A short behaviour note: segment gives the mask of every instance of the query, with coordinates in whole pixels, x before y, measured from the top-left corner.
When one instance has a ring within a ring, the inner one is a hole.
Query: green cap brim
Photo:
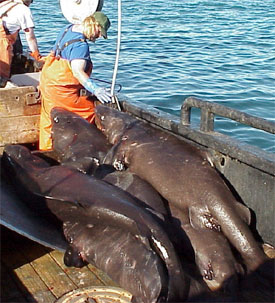
[[[93,14],[93,15],[95,19],[101,27],[101,34],[106,40],[107,38],[107,31],[109,28],[111,24],[109,18],[103,13],[98,11]]]
[[[101,35],[105,38],[103,39],[107,39],[107,32],[105,31],[106,30],[101,27]]]

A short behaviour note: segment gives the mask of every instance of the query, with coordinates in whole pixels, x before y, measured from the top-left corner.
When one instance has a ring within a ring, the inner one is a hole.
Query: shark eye
[[[54,117],[53,120],[55,123],[59,123],[59,121],[58,117]]]

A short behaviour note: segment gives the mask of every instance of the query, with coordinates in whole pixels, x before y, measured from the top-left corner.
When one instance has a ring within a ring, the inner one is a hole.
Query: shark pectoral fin
[[[237,202],[233,204],[235,205],[234,206],[236,210],[236,211],[244,222],[248,225],[250,225],[251,221],[251,213],[249,208],[242,204],[238,202]]]

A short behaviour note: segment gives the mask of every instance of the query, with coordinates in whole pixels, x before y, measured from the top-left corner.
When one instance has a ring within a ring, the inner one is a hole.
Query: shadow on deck
[[[1,302],[54,302],[63,295],[73,290],[90,286],[117,286],[107,275],[90,264],[80,269],[66,267],[63,262],[63,253],[56,250],[51,250],[16,233],[6,228],[1,226]]]

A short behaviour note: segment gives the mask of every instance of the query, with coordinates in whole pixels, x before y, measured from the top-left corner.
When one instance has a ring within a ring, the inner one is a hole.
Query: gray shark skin
[[[139,206],[136,200],[130,198],[129,194],[112,185],[82,173],[74,169],[64,166],[49,166],[44,160],[32,154],[26,147],[18,145],[11,145],[5,147],[3,158],[4,166],[12,175],[12,180],[30,193],[39,198],[44,198],[45,204],[45,209],[48,208],[57,218],[63,222],[69,221],[73,222],[79,215],[83,224],[104,224],[109,226],[113,226],[122,230],[126,230],[139,240],[141,243],[149,249],[155,251],[162,260],[166,268],[168,275],[168,283],[167,292],[164,296],[167,302],[181,302],[185,300],[188,295],[190,279],[183,270],[181,263],[170,240],[165,231],[159,223],[154,214]],[[37,207],[34,202],[31,207]]]
[[[159,194],[149,183],[145,181],[135,174],[128,170],[124,171],[115,171],[108,174],[101,179],[122,189],[138,199],[145,204],[144,207],[148,207],[153,210],[160,214],[168,216],[168,212],[166,208],[163,200]]]
[[[111,164],[118,168],[126,166],[134,173],[151,184],[169,203],[171,212],[175,211],[175,217],[179,213],[178,219],[186,218],[190,221],[189,225],[181,224],[185,232],[190,237],[190,241],[196,249],[196,260],[202,274],[214,270],[213,266],[209,268],[208,264],[218,264],[219,260],[223,262],[227,261],[212,253],[213,247],[206,248],[200,245],[196,230],[212,231],[207,238],[214,233],[220,233],[219,238],[226,237],[229,243],[236,248],[249,271],[254,271],[262,264],[267,261],[267,257],[259,246],[251,232],[248,225],[244,219],[245,215],[239,213],[238,203],[230,190],[216,170],[210,164],[206,153],[166,132],[155,128],[125,113],[104,105],[97,105],[96,110],[96,124],[106,136],[110,143],[114,145]],[[238,274],[238,266],[234,266],[230,269],[231,260],[228,264],[223,266],[226,271],[222,273],[218,270],[210,275],[205,274],[206,281],[210,276],[212,286],[215,285],[215,289],[221,286],[224,281],[232,279],[232,274]],[[215,246],[226,253],[222,248],[229,247],[225,240],[219,240]],[[204,256],[207,251],[210,258],[206,263]]]
[[[141,303],[146,303],[162,301],[163,286],[168,285],[168,280],[167,273],[161,260],[155,252],[147,247],[139,241],[130,233],[122,230],[115,227],[101,224],[97,225],[85,224],[77,221],[73,223],[69,222],[64,222],[64,232],[65,236],[72,245],[69,250],[70,254],[65,254],[65,264],[80,264],[79,259],[94,265],[102,270],[110,276],[115,281],[120,285],[123,285],[134,297],[132,302]]]
[[[143,180],[136,175],[128,171],[114,171],[113,167],[109,167],[105,165],[101,165],[104,161],[112,145],[107,140],[100,130],[97,129],[96,126],[89,123],[83,118],[74,113],[61,108],[56,107],[51,112],[53,147],[53,152],[58,156],[60,164],[73,167],[84,173],[92,174],[98,178],[103,180],[120,188],[137,198],[147,206],[163,214],[167,213],[164,203],[157,191],[147,182]]]
[[[80,116],[74,113],[57,107],[52,109],[51,113],[52,129],[51,134],[53,141],[53,150],[58,156],[63,165],[68,164],[85,173],[92,173],[102,161],[111,146],[102,133],[98,130],[94,124],[91,124]]]
[[[238,275],[244,274],[243,266],[235,259],[229,242],[220,231],[206,228],[203,225],[195,224],[192,220],[188,211],[182,211],[172,206],[170,208],[173,220],[179,220],[181,229],[184,231],[184,234],[174,229],[174,241],[181,244],[178,251],[183,251],[186,257],[186,254],[193,255],[201,275],[208,286],[213,291],[219,290],[222,287],[226,293],[234,293],[238,287]],[[188,248],[187,246],[185,237],[189,238],[190,243]],[[197,215],[194,219],[198,219]],[[172,222],[171,226],[175,226]]]

